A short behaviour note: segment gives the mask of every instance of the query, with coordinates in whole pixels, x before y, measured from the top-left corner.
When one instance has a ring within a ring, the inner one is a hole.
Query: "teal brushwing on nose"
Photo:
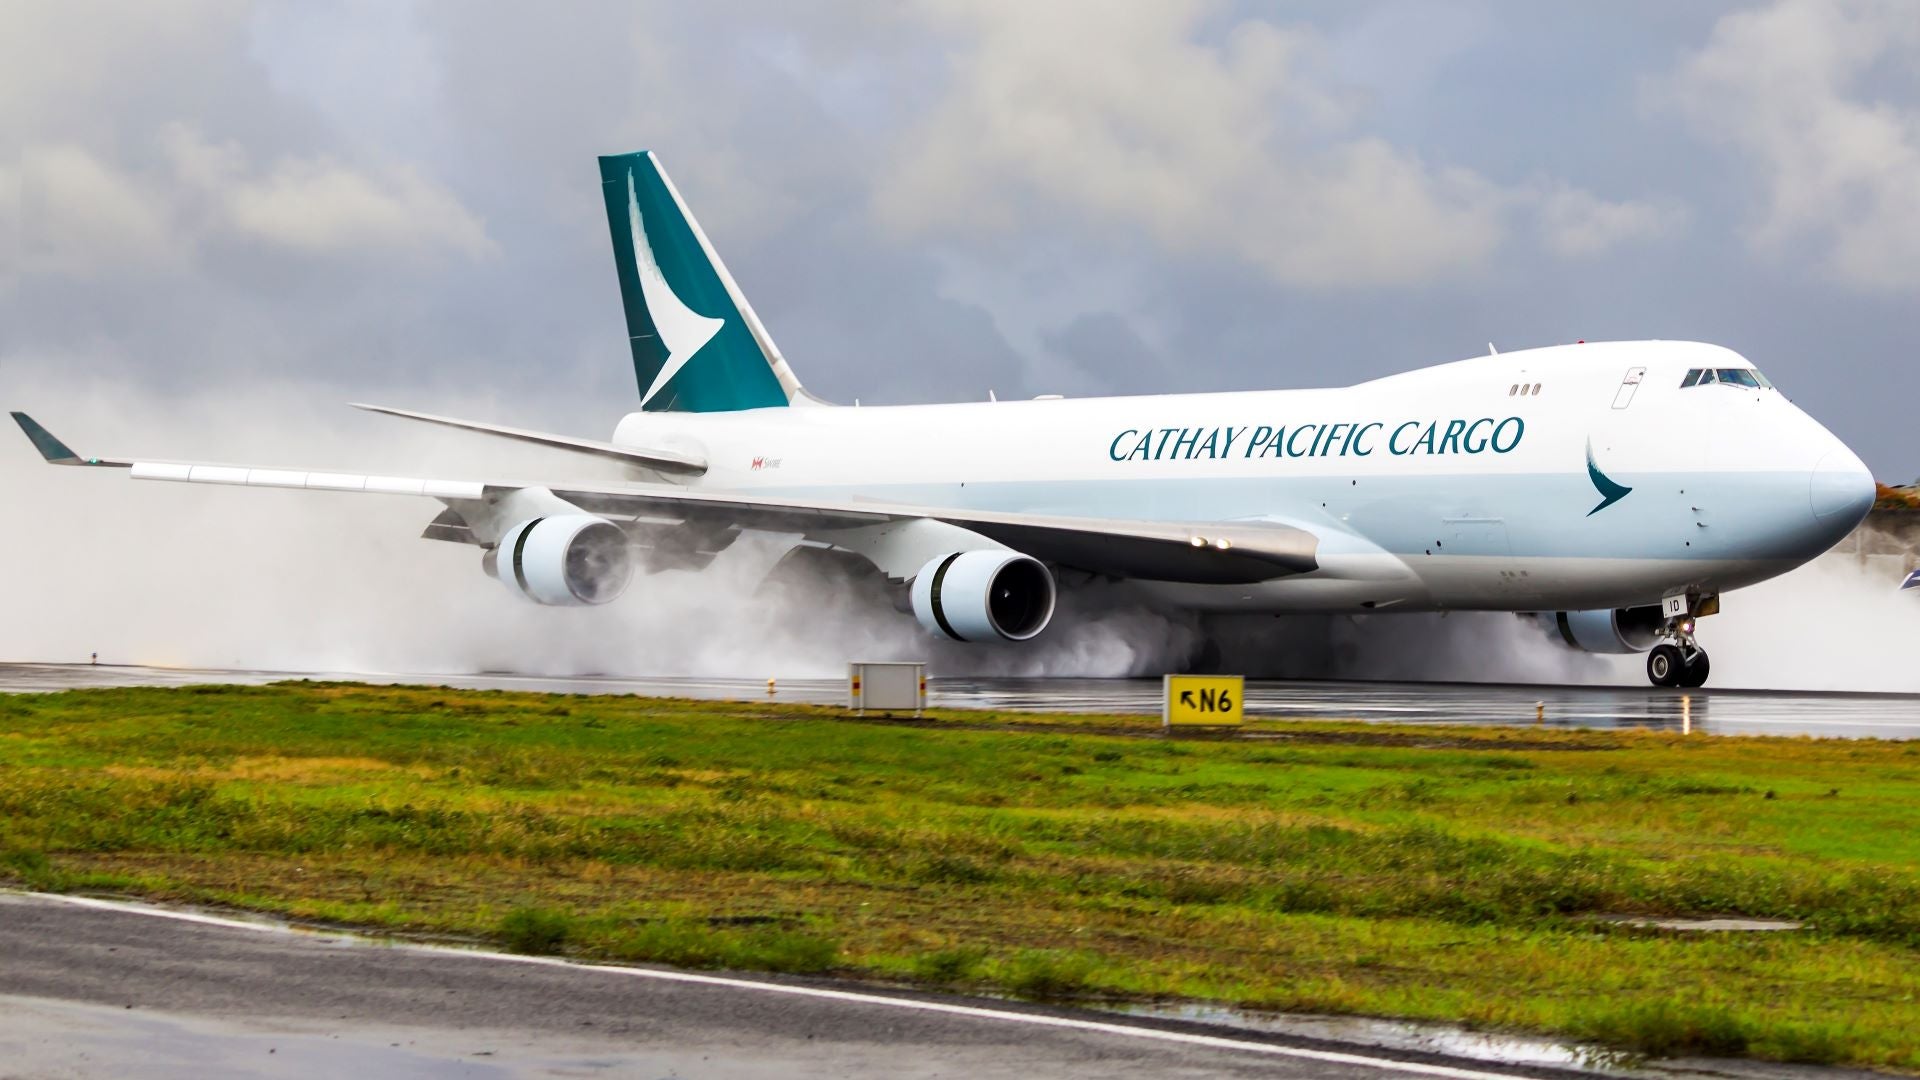
[[[1589,478],[1603,500],[1587,513],[1589,517],[1619,501],[1633,491],[1632,487],[1617,483],[1600,470],[1595,460],[1590,438],[1586,448],[1586,461]]]

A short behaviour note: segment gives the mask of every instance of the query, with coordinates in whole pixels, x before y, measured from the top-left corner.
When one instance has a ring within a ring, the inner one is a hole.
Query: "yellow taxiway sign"
[[[1244,676],[1192,675],[1166,675],[1164,679],[1163,721],[1166,727],[1213,726],[1239,726],[1243,721]]]

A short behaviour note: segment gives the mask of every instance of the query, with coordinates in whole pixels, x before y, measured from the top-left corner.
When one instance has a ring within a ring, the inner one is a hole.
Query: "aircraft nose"
[[[1867,515],[1876,497],[1876,485],[1866,466],[1852,451],[1841,444],[1821,457],[1812,470],[1810,478],[1810,501],[1812,515],[1823,524],[1843,524],[1849,530]]]

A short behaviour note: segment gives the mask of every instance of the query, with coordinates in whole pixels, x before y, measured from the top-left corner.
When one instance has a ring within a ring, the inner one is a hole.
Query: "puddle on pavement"
[[[1126,1015],[1211,1024],[1278,1035],[1373,1046],[1509,1064],[1600,1070],[1624,1076],[1643,1075],[1627,1067],[1633,1059],[1606,1048],[1537,1038],[1383,1019],[1305,1014],[1269,1014],[1218,1006],[1190,1004],[1139,1004],[1114,1007],[1110,1010]]]

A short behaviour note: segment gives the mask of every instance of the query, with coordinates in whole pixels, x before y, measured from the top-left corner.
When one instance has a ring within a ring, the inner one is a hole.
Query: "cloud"
[[[1671,201],[1606,201],[1584,190],[1561,184],[1539,193],[1536,204],[1540,241],[1546,250],[1561,257],[1578,258],[1600,255],[1620,245],[1662,239],[1684,227],[1688,216],[1683,206]]]
[[[1889,0],[1832,3],[1825,0],[1782,0],[1767,7],[1722,16],[1705,44],[1650,90],[1654,102],[1673,110],[1703,137],[1733,149],[1760,186],[1761,201],[1746,234],[1753,249],[1782,260],[1807,255],[1838,281],[1867,290],[1896,290],[1920,285],[1920,106],[1873,95],[1915,74],[1911,58],[1920,46],[1920,22],[1910,4]]]
[[[281,157],[265,168],[251,168],[246,152],[236,143],[212,145],[191,128],[175,124],[160,135],[178,179],[195,194],[212,201],[220,220],[237,234],[266,245],[308,254],[331,255],[358,252],[425,255],[448,252],[471,258],[492,257],[498,250],[482,223],[451,192],[407,166],[361,171],[327,157]]]
[[[281,157],[265,168],[255,168],[238,144],[211,145],[189,128],[172,124],[159,135],[171,160],[171,169],[135,169],[114,162],[85,147],[71,144],[27,144],[12,163],[0,158],[0,237],[17,238],[0,258],[0,278],[40,273],[72,277],[178,268],[211,239],[222,234],[263,248],[307,256],[368,257],[453,254],[475,260],[498,254],[482,223],[446,189],[406,166],[362,171],[325,157]]]
[[[906,235],[1018,234],[1063,214],[1091,228],[1143,230],[1169,253],[1238,259],[1286,286],[1418,285],[1483,264],[1508,239],[1513,216],[1540,212],[1548,251],[1583,256],[1659,233],[1665,214],[1646,203],[1610,203],[1560,182],[1547,196],[1526,185],[1502,186],[1467,168],[1430,163],[1411,150],[1356,130],[1360,109],[1320,71],[1321,36],[1252,19],[1230,25],[1217,41],[1207,40],[1214,6],[1200,2],[1116,5],[935,2],[921,9],[934,24],[958,38],[945,97],[905,133],[875,197],[880,218]]]
[[[172,262],[179,251],[166,214],[142,187],[80,146],[62,144],[27,147],[11,165],[0,160],[0,235],[17,239],[0,258],[0,277],[34,273],[76,276],[104,267],[144,268]]]

